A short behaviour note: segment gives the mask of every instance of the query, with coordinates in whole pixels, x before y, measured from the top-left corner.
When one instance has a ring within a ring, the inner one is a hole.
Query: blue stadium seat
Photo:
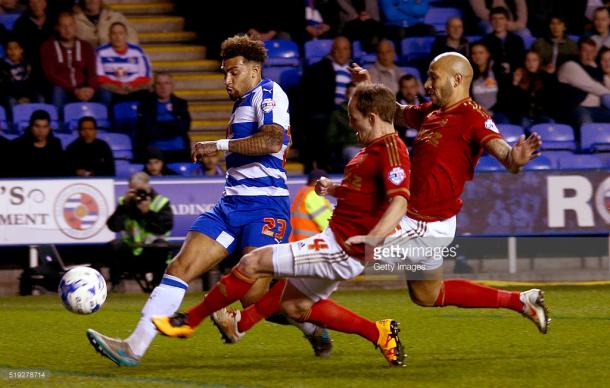
[[[560,160],[561,160],[565,158],[570,158],[575,154],[571,151],[559,151],[551,150],[549,151],[543,151],[542,154],[551,161],[552,165],[554,169],[559,169],[560,167]],[[544,138],[543,140],[543,146],[544,144]]]
[[[481,35],[464,35],[464,38],[468,40],[469,43],[474,43],[479,41],[482,40],[483,36]]]
[[[375,53],[368,53],[363,50],[362,46],[360,41],[354,41],[352,45],[352,51],[353,55],[352,56],[359,65],[364,66],[372,64],[376,62],[377,58]]]
[[[551,160],[544,156],[541,156],[528,162],[524,168],[524,170],[548,170],[553,169],[553,166]]]
[[[13,116],[13,130],[20,132],[27,128],[29,124],[30,118],[33,112],[37,110],[43,110],[48,112],[51,118],[51,128],[55,130],[59,128],[59,119],[57,110],[54,105],[42,103],[27,103],[23,104],[19,104],[14,106],[12,110]]]
[[[55,138],[56,137],[61,141],[62,147],[65,150],[70,143],[71,143],[78,138],[78,135],[74,133],[54,133]]]
[[[185,176],[193,176],[199,167],[199,164],[195,163],[168,163],[167,167],[179,173],[180,175]]]
[[[581,125],[581,147],[584,152],[610,152],[610,123],[590,123]]]
[[[0,131],[0,136],[5,138],[11,141],[20,136],[20,134],[7,132],[2,131],[1,133]]]
[[[405,66],[401,66],[400,69],[404,71],[406,74],[410,74],[414,76],[415,76],[420,83],[422,82],[420,71],[417,68],[413,67]]]
[[[298,86],[302,75],[302,71],[300,68],[292,67],[265,67],[263,70],[263,76],[272,80],[277,83],[285,90]]]
[[[516,143],[520,136],[524,134],[524,131],[522,127],[518,125],[508,124],[498,124],[497,126],[499,130],[506,142],[512,146],[515,142]]]
[[[145,165],[141,164],[132,164],[125,160],[115,159],[115,164],[116,176],[119,178],[129,178],[133,173],[142,171]]]
[[[300,66],[300,58],[298,45],[294,41],[288,40],[269,40],[264,43],[268,53],[268,58],[265,64],[272,66]]]
[[[0,106],[0,131],[6,131],[10,128],[8,128],[8,123],[5,109],[3,108],[5,107]]]
[[[78,120],[83,117],[89,116],[95,118],[99,129],[107,129],[111,128],[108,116],[108,110],[104,104],[92,102],[78,102],[76,103],[69,103],[64,106],[64,125],[70,130],[75,130],[78,124]]]
[[[6,14],[0,15],[0,24],[3,24],[5,28],[9,31],[12,31],[15,23],[17,20],[21,15],[20,13],[10,13]]]
[[[443,7],[430,7],[424,18],[424,24],[432,25],[437,32],[444,32],[447,20],[453,17],[462,17],[462,12],[459,8]]]
[[[536,39],[536,37],[535,37],[531,35],[524,37],[525,36],[520,36],[522,37],[525,49],[527,50],[531,48]]]
[[[486,171],[502,171],[506,169],[498,160],[491,156],[487,155],[482,155],[475,169],[477,172]]]
[[[411,62],[415,60],[425,59],[429,57],[431,51],[432,45],[435,39],[434,37],[410,37],[404,38],[401,42],[401,53],[404,60]]]
[[[133,158],[132,144],[130,139],[127,135],[119,133],[115,133],[103,131],[98,131],[97,137],[102,140],[106,141],[109,145],[113,153],[115,159],[124,159],[129,160]]]
[[[316,39],[305,42],[304,47],[305,58],[308,64],[310,64],[318,61],[330,53],[332,47],[333,39]]]
[[[114,105],[113,110],[113,130],[116,131],[126,133],[134,133],[137,125],[137,119],[139,102],[135,101],[129,101],[120,103]]]
[[[563,170],[570,169],[601,169],[605,167],[605,161],[597,155],[593,154],[572,154],[574,155],[567,156],[559,160],[559,168]]]
[[[530,128],[530,132],[537,132],[541,137],[543,142],[542,147],[543,150],[570,150],[575,151],[577,148],[573,128],[566,124],[544,123],[542,124],[536,124]]]

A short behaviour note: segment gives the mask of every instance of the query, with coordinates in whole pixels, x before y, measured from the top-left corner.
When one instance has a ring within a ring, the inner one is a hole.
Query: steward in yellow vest
[[[313,170],[309,175],[307,184],[301,188],[295,197],[291,205],[291,220],[292,232],[289,238],[290,242],[297,241],[314,235],[323,231],[328,225],[333,209],[332,205],[326,198],[315,193],[315,184],[319,178],[329,176],[324,170]]]

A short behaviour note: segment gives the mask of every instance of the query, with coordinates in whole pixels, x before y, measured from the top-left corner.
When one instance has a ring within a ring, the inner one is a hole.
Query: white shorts
[[[456,228],[456,217],[454,216],[442,221],[430,222],[426,222],[415,220],[405,215],[400,221],[398,230],[386,238],[381,249],[387,249],[384,251],[378,250],[379,254],[374,259],[392,263],[399,263],[412,264],[420,270],[433,270],[438,268],[442,265],[444,257],[455,257],[455,250],[448,247],[454,239]]]
[[[337,242],[331,229],[328,228],[323,232],[299,241],[286,244],[273,245],[273,265],[275,277],[287,277],[292,285],[309,298],[314,301],[328,298],[337,288],[341,280],[346,280],[354,278],[363,272],[364,266],[361,261],[347,254]]]

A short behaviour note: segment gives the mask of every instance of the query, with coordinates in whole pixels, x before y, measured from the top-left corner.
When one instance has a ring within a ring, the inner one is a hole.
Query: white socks
[[[309,336],[313,335],[317,327],[315,324],[308,322],[300,322],[290,319],[289,318],[290,323],[300,329],[305,335]]]
[[[189,285],[177,277],[165,274],[159,286],[154,289],[141,312],[141,317],[133,333],[125,340],[129,345],[132,351],[138,358],[142,357],[157,334],[157,330],[151,320],[151,316],[161,315],[172,316],[177,310],[181,304]]]

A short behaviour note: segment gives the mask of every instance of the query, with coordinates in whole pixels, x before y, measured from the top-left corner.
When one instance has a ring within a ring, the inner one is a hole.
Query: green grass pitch
[[[610,286],[549,286],[544,289],[553,321],[548,335],[540,335],[532,323],[512,311],[447,308],[420,308],[407,299],[406,291],[344,291],[334,294],[338,302],[371,319],[394,318],[401,322],[401,337],[408,355],[406,368],[389,368],[380,354],[366,340],[354,335],[333,333],[334,351],[329,358],[315,358],[308,343],[295,328],[262,322],[235,345],[223,345],[215,328],[206,320],[195,337],[185,340],[157,337],[140,366],[134,368],[118,367],[95,352],[86,339],[85,330],[90,327],[108,335],[124,337],[129,334],[139,317],[146,295],[111,295],[101,310],[91,316],[79,316],[65,311],[57,296],[0,298],[0,386],[160,387],[173,386],[317,387],[494,386],[602,386],[610,383]],[[7,380],[7,371],[13,368],[42,368],[50,371],[50,376],[43,380]],[[189,293],[183,306],[190,306],[200,300],[198,295]]]

